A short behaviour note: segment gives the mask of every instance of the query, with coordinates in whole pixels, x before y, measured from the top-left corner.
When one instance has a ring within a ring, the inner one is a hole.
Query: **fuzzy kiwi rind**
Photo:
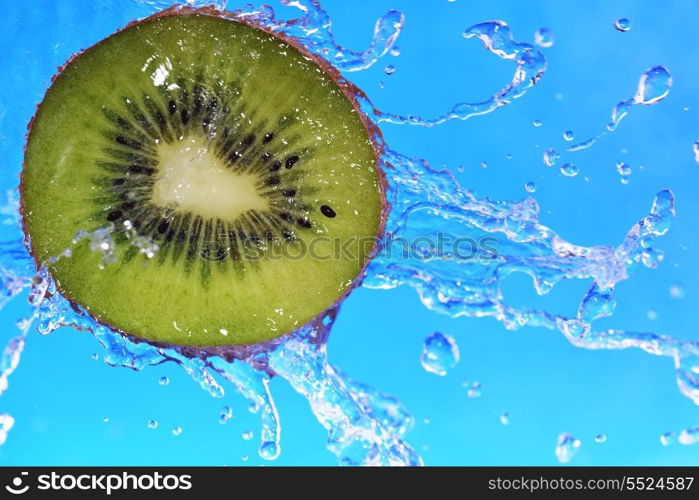
[[[343,289],[333,301],[307,317],[297,318],[294,327],[270,332],[237,332],[231,338],[194,335],[172,338],[160,336],[151,337],[133,329],[125,328],[96,311],[88,309],[57,279],[57,286],[63,295],[75,305],[79,305],[86,310],[99,322],[136,340],[145,341],[160,345],[174,345],[185,346],[206,351],[208,347],[215,348],[228,345],[245,345],[260,344],[275,339],[323,316],[327,308],[331,308],[342,300],[362,279],[364,269],[372,255],[367,255],[355,276],[345,284]],[[386,182],[380,166],[380,154],[383,143],[378,128],[362,114],[356,96],[362,96],[361,92],[341,77],[337,71],[323,59],[309,53],[299,44],[279,33],[268,33],[281,43],[290,46],[316,67],[333,82],[353,109],[361,123],[368,142],[371,146],[378,189],[379,205],[375,234],[377,238],[382,234],[387,208],[385,197]],[[252,25],[238,19],[233,19],[230,15],[209,8],[197,9],[186,7],[174,7],[148,18],[129,24],[123,31],[163,18],[181,16],[206,16],[222,18],[229,22],[244,24],[256,30],[263,31],[260,27]],[[27,243],[38,266],[44,264],[47,256],[38,254],[32,243],[30,225],[31,209],[25,203],[26,172],[22,172],[20,190],[22,194],[21,207],[24,229]],[[52,80],[52,86],[47,93],[48,95],[67,69],[80,62],[81,57],[111,38],[118,35],[121,31],[70,59]],[[42,104],[40,104],[36,115],[29,126],[28,147],[30,143],[36,120],[42,113]],[[302,295],[307,291],[303,290],[299,292],[299,300],[303,300]],[[232,317],[241,312],[230,311]]]

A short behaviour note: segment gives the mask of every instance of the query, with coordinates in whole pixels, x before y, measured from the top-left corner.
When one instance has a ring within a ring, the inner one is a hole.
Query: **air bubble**
[[[386,66],[385,65],[384,72],[387,75],[391,75],[395,73],[396,69],[394,65],[390,64]]]
[[[161,376],[158,381],[159,385],[163,386],[167,386],[168,385],[170,381],[168,377],[166,376]]]
[[[614,25],[615,29],[620,32],[626,32],[630,30],[631,29],[631,25],[629,19],[625,18],[622,17],[615,20]]]
[[[699,164],[699,141],[695,141],[693,145],[693,147],[694,159],[697,164]]]
[[[507,412],[502,412],[499,417],[499,420],[502,425],[509,425],[510,423],[510,416],[509,412],[505,411]]]
[[[455,341],[451,336],[438,332],[434,332],[425,339],[422,352],[420,357],[420,361],[425,371],[441,376],[447,375],[449,369],[453,368],[459,362],[460,356],[458,346]]]
[[[563,133],[563,139],[566,141],[572,141],[574,138],[574,133],[572,130],[568,130]]]
[[[605,434],[601,433],[595,436],[594,441],[597,443],[603,443],[607,441],[607,437]]]
[[[156,420],[149,420],[147,423],[147,427],[150,429],[156,429],[158,426],[158,421]]]
[[[400,49],[398,46],[395,46],[390,49],[390,55],[394,56],[395,57],[399,56],[401,54]]]
[[[250,440],[253,438],[254,434],[252,431],[248,430],[246,431],[244,431],[241,435],[244,440]]]
[[[525,190],[530,193],[532,193],[536,192],[537,187],[535,183],[532,181],[528,181],[525,185]]]
[[[535,127],[541,127],[543,125],[543,121],[538,119],[537,119],[533,121],[532,124]]]
[[[555,452],[557,460],[561,463],[569,463],[577,453],[581,445],[581,441],[570,434],[566,433],[561,433],[558,437]]]
[[[178,426],[178,427],[173,428],[172,431],[171,431],[174,436],[178,436],[181,435],[182,431],[182,428]]]

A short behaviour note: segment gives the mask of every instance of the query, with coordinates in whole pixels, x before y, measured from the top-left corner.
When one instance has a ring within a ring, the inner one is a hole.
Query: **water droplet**
[[[479,166],[482,168],[487,168],[488,166],[487,162],[486,161],[482,161]]]
[[[269,441],[262,444],[259,450],[260,457],[266,460],[274,460],[279,457],[280,453],[280,449],[277,443]]]
[[[172,431],[171,431],[174,436],[179,436],[182,432],[182,428],[178,426],[178,427],[173,428]]]
[[[99,355],[98,353],[94,353],[91,355],[91,359],[96,361],[99,360]]]
[[[438,332],[434,332],[425,339],[422,352],[420,357],[420,361],[424,369],[428,372],[443,376],[447,374],[448,370],[452,368],[458,363],[460,356],[458,346],[455,341],[451,336]]]
[[[685,445],[691,445],[699,443],[699,426],[689,428],[681,431],[678,437],[678,443]]]
[[[637,91],[633,99],[635,104],[651,105],[655,104],[665,98],[669,93],[672,83],[672,78],[668,70],[663,66],[656,66],[646,71],[639,80]]]
[[[479,398],[482,394],[482,385],[479,381],[475,381],[471,383],[467,381],[463,383],[467,388],[467,393],[468,397],[472,399]]]
[[[514,156],[510,153],[507,153],[505,156],[505,157],[507,160],[511,160],[513,157]]]
[[[394,65],[390,64],[386,66],[385,65],[384,72],[387,75],[391,75],[395,73],[396,69]]]
[[[561,433],[558,437],[555,452],[557,460],[561,463],[568,463],[575,455],[578,452],[581,445],[581,441],[570,434],[566,433]]]
[[[663,446],[670,446],[668,445],[674,444],[675,440],[676,437],[674,432],[669,431],[667,432],[666,432],[660,436],[660,441]]]
[[[400,49],[398,46],[395,46],[390,49],[390,55],[397,57],[398,56],[401,54]]]
[[[614,21],[614,26],[616,30],[621,32],[625,32],[629,31],[631,27],[629,19],[625,18],[619,18]]]
[[[230,407],[226,406],[222,407],[220,412],[219,421],[220,424],[224,424],[233,417],[233,411]]]
[[[150,429],[156,429],[158,426],[158,421],[156,420],[149,420],[147,423],[147,427]]]
[[[532,193],[536,192],[537,187],[535,183],[532,181],[528,181],[525,185],[525,190],[530,193]]]
[[[102,421],[105,423],[108,423],[110,421],[109,417],[103,417]]]
[[[243,462],[247,462],[249,459],[250,458],[246,455],[243,455],[241,458],[241,459]]]
[[[260,404],[257,402],[253,402],[248,406],[248,410],[251,414],[255,414],[259,413],[260,409]]]
[[[543,48],[548,48],[554,45],[554,36],[552,32],[549,28],[543,27],[535,30],[534,38],[535,44]]]
[[[241,435],[244,440],[250,440],[253,438],[254,434],[252,431],[248,430],[249,431],[244,431]]]
[[[619,174],[623,176],[627,176],[631,175],[632,171],[631,167],[627,164],[623,162],[618,162],[616,165],[617,170]]]
[[[560,157],[557,151],[553,148],[548,148],[543,155],[543,160],[545,165],[549,166],[553,166]]]
[[[543,124],[542,120],[537,119],[532,122],[532,125],[535,127],[541,127]]]
[[[158,381],[159,385],[164,386],[168,385],[170,381],[168,377],[166,376],[161,376]]]
[[[594,441],[597,443],[602,443],[606,442],[607,438],[608,437],[604,434],[602,433],[595,435]]]
[[[571,163],[566,163],[560,167],[560,171],[564,176],[569,177],[573,177],[577,176],[579,172],[578,167]]]
[[[664,252],[661,250],[652,248],[648,248],[643,251],[641,255],[642,262],[647,268],[652,269],[657,268],[664,259]]]
[[[563,139],[567,141],[572,141],[574,138],[574,132],[570,130],[568,130],[563,133]]]
[[[502,412],[499,417],[499,421],[504,425],[509,425],[510,421],[510,416],[509,412]]]
[[[683,284],[679,283],[673,283],[669,288],[669,293],[672,298],[679,299],[684,298],[686,294]]]
[[[693,145],[693,149],[694,157],[696,163],[699,164],[699,141],[695,141]]]

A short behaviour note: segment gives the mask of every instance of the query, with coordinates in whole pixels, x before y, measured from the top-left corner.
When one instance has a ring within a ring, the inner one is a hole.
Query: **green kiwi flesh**
[[[21,197],[24,226],[36,263],[46,266],[61,292],[99,321],[129,335],[157,343],[194,346],[242,345],[264,342],[297,329],[332,306],[352,288],[363,271],[382,226],[384,201],[383,183],[372,138],[350,94],[335,74],[283,38],[228,18],[191,11],[145,19],[118,32],[72,59],[55,79],[41,103],[30,128],[21,183]],[[72,256],[56,259],[71,243],[77,230],[93,231],[111,226],[117,261],[106,266],[100,265],[103,256],[84,241],[72,246]],[[149,256],[140,251],[133,238],[156,243],[160,248]]]

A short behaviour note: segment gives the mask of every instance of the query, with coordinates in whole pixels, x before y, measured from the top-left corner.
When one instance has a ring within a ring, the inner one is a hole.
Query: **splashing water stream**
[[[666,335],[618,330],[595,331],[593,321],[614,313],[614,287],[631,276],[639,264],[654,268],[663,252],[652,245],[654,239],[666,233],[674,216],[674,196],[669,190],[659,191],[649,211],[629,231],[618,246],[581,247],[566,241],[539,221],[539,206],[532,197],[519,201],[495,201],[479,198],[459,185],[450,172],[434,169],[424,160],[405,157],[381,141],[381,160],[389,185],[390,209],[382,249],[368,267],[363,286],[388,290],[405,284],[414,288],[427,309],[453,317],[494,317],[511,330],[527,325],[559,330],[573,345],[587,349],[624,349],[633,347],[655,355],[674,358],[678,385],[682,393],[699,405],[699,343],[678,340]],[[1,291],[0,307],[21,293],[27,293],[33,314],[18,323],[20,333],[9,341],[0,359],[0,393],[7,389],[8,379],[18,364],[29,330],[34,326],[43,335],[65,326],[91,333],[104,349],[104,363],[138,370],[168,361],[177,364],[213,398],[225,397],[224,380],[250,401],[261,420],[259,456],[271,461],[280,454],[281,425],[268,383],[277,375],[308,400],[312,412],[328,433],[327,447],[343,465],[419,465],[423,461],[404,439],[414,421],[398,400],[354,380],[328,362],[325,344],[340,306],[305,327],[267,345],[200,355],[184,349],[170,349],[136,342],[95,322],[89,315],[60,296],[46,271],[35,272],[18,230],[16,239],[3,242],[0,266]],[[317,1],[282,0],[283,4],[301,11],[300,18],[279,21],[271,7],[246,5],[232,13],[273,31],[282,31],[347,73],[369,68],[391,50],[404,25],[404,17],[392,9],[377,21],[372,40],[366,51],[354,52],[335,43],[330,19]],[[363,94],[357,96],[363,113],[377,122],[432,127],[453,119],[463,120],[491,112],[525,94],[545,74],[546,60],[534,46],[514,41],[509,26],[500,20],[475,25],[463,32],[466,39],[478,38],[489,52],[517,65],[511,82],[485,102],[456,104],[449,112],[432,119],[379,112]],[[580,302],[576,316],[569,318],[545,311],[515,308],[502,297],[500,282],[516,272],[529,274],[539,295],[547,293],[560,281],[577,278],[593,282]],[[616,106],[612,120],[615,127],[633,105],[658,103],[668,92],[670,79],[661,66],[646,73],[635,97]],[[436,236],[438,232],[453,239],[464,236],[491,244],[468,254],[429,246],[410,258],[402,258],[408,242],[418,237]],[[108,228],[94,234],[78,233],[75,244],[87,244],[104,256],[104,266],[113,261],[113,242]],[[12,197],[4,211],[19,230],[16,199]],[[148,256],[158,250],[136,236],[130,241]],[[5,414],[2,426],[3,438],[14,420]],[[157,2],[144,2],[156,8],[165,7]],[[71,258],[69,249],[59,258]]]

